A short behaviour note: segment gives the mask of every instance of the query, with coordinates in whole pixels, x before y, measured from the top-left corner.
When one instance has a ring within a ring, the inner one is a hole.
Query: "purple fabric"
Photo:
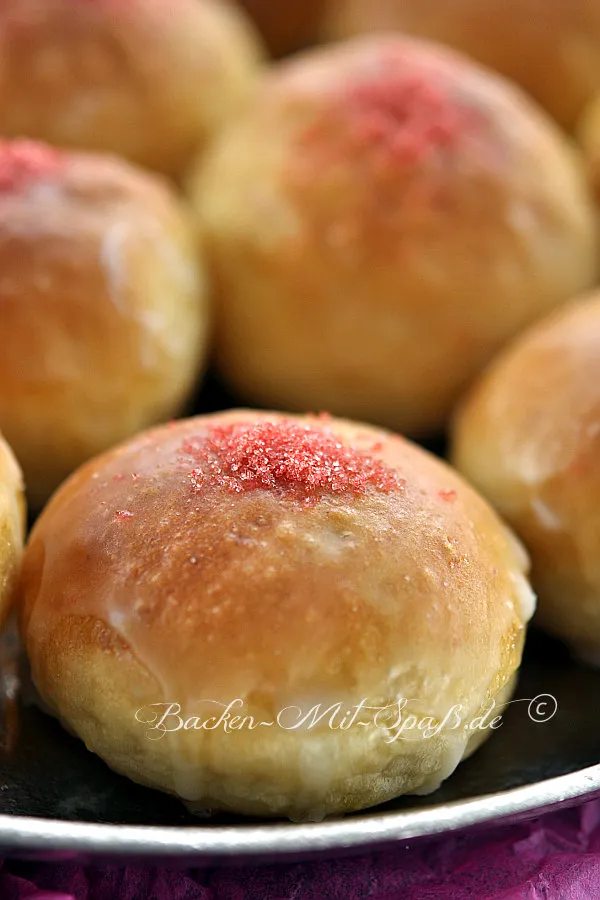
[[[386,851],[358,857],[291,865],[180,871],[152,868],[83,867],[69,863],[54,865],[6,861],[0,864],[0,900],[318,900],[323,897],[334,900],[492,900],[596,900],[600,897],[600,800],[581,807],[552,814],[524,824],[407,847],[404,843]]]

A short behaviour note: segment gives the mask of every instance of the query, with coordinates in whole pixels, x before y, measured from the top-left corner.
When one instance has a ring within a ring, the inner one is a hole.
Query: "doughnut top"
[[[23,140],[24,141],[0,141],[0,191],[18,190],[46,175],[53,174],[64,166],[64,157],[58,150],[41,143]]]
[[[473,118],[466,109],[453,102],[442,82],[438,83],[423,72],[393,69],[389,71],[385,70],[372,79],[350,87],[346,97],[347,108],[354,120],[357,137],[364,143],[385,144],[389,152],[401,162],[416,160],[432,149],[443,149],[455,145],[465,131],[472,127]]]
[[[323,426],[319,428],[283,419],[278,421],[240,422],[213,426],[205,436],[187,439],[180,449],[197,463],[189,475],[195,490],[200,491],[210,482],[235,493],[264,489],[311,504],[323,493],[361,495],[370,488],[382,492],[401,490],[404,484],[394,471],[378,460],[365,453],[344,445],[337,436]]]
[[[445,153],[459,151],[464,142],[488,131],[486,112],[472,96],[470,81],[471,71],[462,62],[446,56],[429,46],[417,46],[412,43],[385,40],[356,43],[320,64],[329,67],[322,74],[322,82],[331,85],[328,94],[318,93],[321,112],[300,136],[301,144],[324,149],[333,140],[343,138],[337,156],[376,150],[382,152],[390,166],[410,166],[418,164],[432,153]],[[311,79],[310,83],[314,91],[319,91],[318,82]],[[303,72],[299,62],[295,68],[296,74]]]

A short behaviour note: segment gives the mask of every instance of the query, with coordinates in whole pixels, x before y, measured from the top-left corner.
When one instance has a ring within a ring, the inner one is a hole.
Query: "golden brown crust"
[[[595,0],[452,0],[330,0],[323,31],[329,37],[338,38],[378,31],[399,31],[450,45],[520,84],[562,124],[572,129],[584,106],[600,87],[600,7]]]
[[[259,54],[257,40],[242,15],[223,0],[95,0],[81,3],[68,0],[4,0],[0,9],[0,134],[15,137],[26,136],[70,147],[113,152],[142,165],[173,175],[179,174],[193,153],[244,103],[257,75]]]
[[[55,712],[113,767],[135,779],[210,806],[260,814],[317,815],[371,805],[401,793],[434,787],[453,770],[467,748],[468,734],[447,728],[429,741],[387,741],[386,729],[294,731],[276,727],[225,734],[222,730],[175,732],[149,746],[147,728],[134,718],[139,709],[149,722],[153,704],[179,702],[188,715],[213,715],[214,705],[245,697],[247,713],[264,722],[292,704],[307,711],[316,704],[392,703],[399,696],[417,700],[417,710],[441,722],[454,704],[463,704],[465,718],[474,718],[482,704],[504,700],[520,659],[524,629],[534,603],[524,575],[525,555],[485,503],[449,468],[399,437],[346,422],[239,411],[174,423],[141,436],[81,468],[53,498],[34,528],[27,551],[20,593],[21,628],[38,690]],[[401,487],[322,495],[309,505],[275,489],[231,491],[212,477],[196,492],[190,474],[195,462],[185,448],[221,425],[290,421],[335,435],[339,441],[377,459],[406,482]]]
[[[57,154],[56,166],[28,173],[11,169],[10,156],[16,146],[23,159],[36,158],[37,145],[2,145],[0,149],[0,383],[0,425],[24,469],[31,503],[38,507],[63,478],[86,459],[147,426],[171,417],[185,403],[202,363],[207,335],[206,292],[203,273],[198,264],[195,231],[183,206],[165,182],[114,158],[80,154]]]
[[[583,113],[578,122],[577,135],[583,150],[589,180],[597,202],[600,201],[600,94],[597,94],[594,98],[585,108]]]
[[[415,41],[372,38],[306,54],[274,70],[252,109],[223,135],[191,181],[191,194],[204,228],[218,293],[217,357],[224,376],[241,395],[264,405],[298,410],[322,409],[418,435],[440,428],[461,392],[500,346],[530,322],[594,282],[598,266],[595,213],[576,149],[540,111],[505,83],[449,51]]]
[[[537,618],[542,626],[572,644],[587,659],[600,658],[600,514],[597,500],[600,487],[600,297],[596,291],[529,331],[501,356],[466,399],[455,422],[453,460],[461,471],[484,493],[520,534],[532,556],[532,578],[540,599]]]
[[[22,474],[14,455],[2,437],[0,435],[0,628],[3,624],[13,599],[13,594],[22,554],[26,520],[26,512]]]

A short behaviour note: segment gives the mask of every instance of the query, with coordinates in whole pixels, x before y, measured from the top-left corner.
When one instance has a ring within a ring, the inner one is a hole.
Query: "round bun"
[[[17,574],[22,554],[26,515],[22,475],[18,464],[8,445],[0,435],[0,627],[2,626],[10,607],[13,597]]]
[[[530,322],[594,282],[597,270],[595,213],[577,152],[546,116],[503,81],[448,50],[409,40],[372,38],[311,52],[275,69],[245,115],[223,134],[190,181],[191,195],[203,225],[219,298],[217,355],[222,374],[241,396],[262,406],[304,411],[321,409],[419,436],[441,428],[462,391],[500,346]]]
[[[454,427],[453,460],[462,472],[484,493],[521,535],[532,557],[532,580],[540,599],[537,620],[548,631],[570,643],[581,656],[600,665],[600,427],[600,293],[596,293],[568,307],[525,335],[498,359],[464,402]]]
[[[37,143],[0,143],[0,426],[24,470],[30,501],[36,508],[79,463],[147,426],[169,419],[183,406],[194,384],[204,355],[207,321],[204,280],[197,264],[196,234],[185,209],[167,184],[114,158],[59,152]]]
[[[12,137],[24,136],[67,147],[113,152],[139,164],[172,175],[179,174],[192,155],[246,102],[259,70],[260,53],[257,38],[239,10],[232,8],[223,0],[56,0],[4,0],[0,6],[0,134]]]
[[[520,84],[565,127],[572,128],[584,105],[600,87],[600,4],[594,0],[459,0],[330,0],[323,33],[332,39],[379,31],[398,31],[450,45]]]
[[[316,34],[324,0],[286,0],[282,3],[272,0],[239,0],[240,4],[245,8],[256,23],[272,54],[278,56],[307,47]]]
[[[81,468],[55,495],[35,526],[26,552],[20,595],[21,628],[35,684],[48,707],[114,769],[136,781],[177,795],[194,806],[256,815],[312,818],[371,806],[401,794],[434,790],[490,731],[465,728],[486,709],[501,709],[511,692],[534,599],[525,576],[526,555],[495,514],[448,466],[399,437],[351,422],[241,410],[177,422],[142,435]],[[405,709],[439,730],[427,739],[415,727],[396,740],[400,698],[412,703]],[[230,716],[243,716],[228,729],[210,718],[223,715],[231,703]],[[358,718],[339,721],[362,702]],[[379,717],[366,707],[389,707]],[[452,711],[460,706],[460,728]]]

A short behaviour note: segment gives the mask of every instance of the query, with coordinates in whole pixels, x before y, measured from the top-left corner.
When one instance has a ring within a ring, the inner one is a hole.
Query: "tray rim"
[[[394,842],[437,836],[482,825],[504,824],[511,820],[530,818],[562,805],[573,805],[600,793],[600,763],[567,774],[498,792],[421,809],[356,816],[317,823],[298,824],[290,823],[220,826],[150,826],[68,821],[6,814],[0,815],[0,851],[5,853],[41,851],[47,853],[62,851],[101,856],[108,854],[115,857],[199,859],[206,857],[216,861],[239,856],[251,861],[266,857],[299,856],[339,851],[366,852]]]

